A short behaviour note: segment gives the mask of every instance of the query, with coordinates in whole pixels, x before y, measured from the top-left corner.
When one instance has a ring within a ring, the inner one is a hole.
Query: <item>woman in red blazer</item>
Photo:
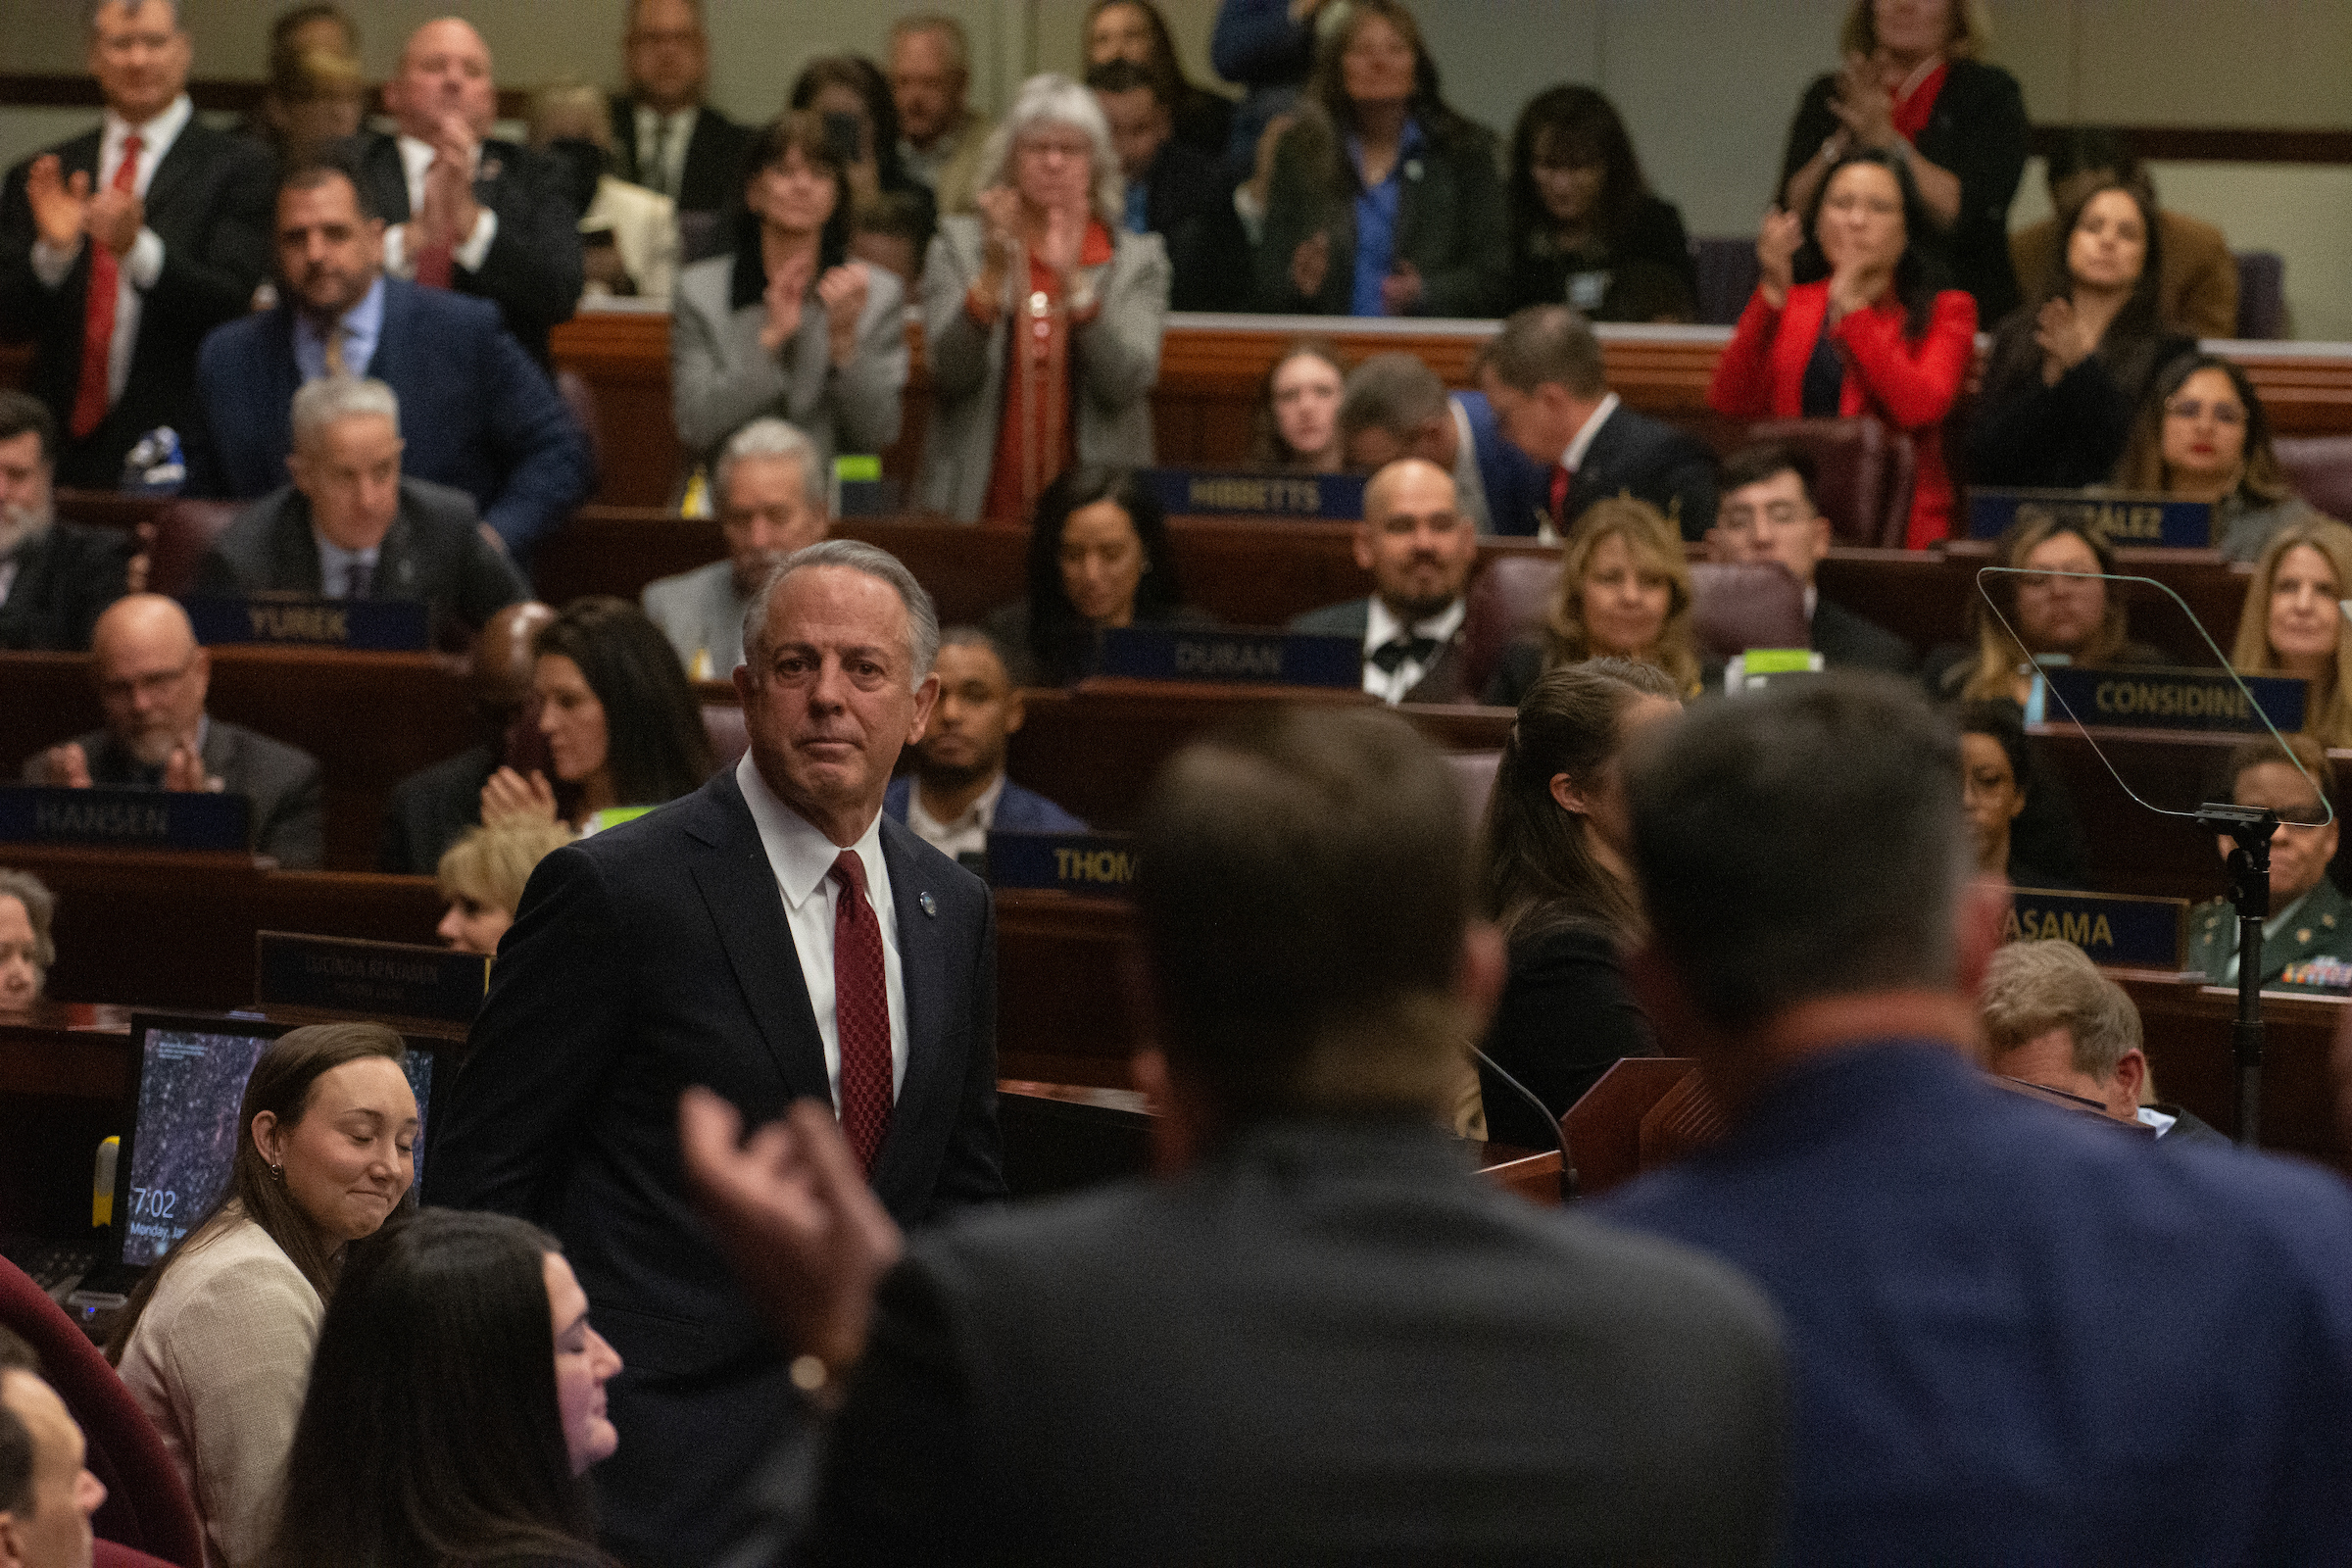
[[[1917,476],[1905,543],[1919,550],[1949,534],[1955,496],[1942,457],[1939,427],[1961,390],[1973,357],[1977,308],[1967,292],[1936,288],[1927,256],[1908,245],[1909,234],[1933,232],[1902,155],[1870,150],[1848,155],[1823,182],[1812,220],[1816,241],[1833,271],[1825,280],[1795,284],[1791,263],[1803,240],[1803,226],[1794,215],[1772,209],[1760,227],[1758,250],[1762,275],[1710,382],[1708,404],[1720,414],[1746,418],[1872,416],[1912,435],[1917,455]]]

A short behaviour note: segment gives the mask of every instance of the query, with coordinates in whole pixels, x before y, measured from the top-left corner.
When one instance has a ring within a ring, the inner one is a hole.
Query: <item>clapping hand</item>
[[[167,791],[200,793],[220,791],[223,782],[207,776],[201,758],[193,748],[183,745],[174,748],[165,763],[162,784]]]
[[[798,332],[802,318],[804,302],[815,271],[815,253],[798,253],[769,274],[763,300],[765,315],[760,335],[761,347],[768,353],[775,353]]]
[[[2042,306],[2036,316],[2035,342],[2044,351],[2043,375],[2044,383],[2054,385],[2062,376],[2097,351],[2098,335],[2069,298],[2053,297]]]
[[[41,755],[35,771],[35,781],[52,787],[73,788],[89,788],[93,783],[84,750],[78,743],[69,742],[49,749]]]
[[[847,368],[855,358],[859,323],[870,292],[871,278],[866,263],[853,261],[829,270],[816,283],[817,296],[825,309],[830,363],[838,368]]]
[[[1011,269],[1013,256],[1020,246],[1021,219],[1021,198],[1011,187],[999,185],[976,193],[974,201],[983,224],[986,266],[1000,276]]]
[[[76,251],[86,230],[90,204],[91,176],[80,170],[65,177],[59,157],[49,153],[34,159],[27,172],[26,194],[40,242],[57,251]]]
[[[1056,277],[1066,281],[1079,265],[1087,218],[1084,209],[1054,208],[1047,211],[1039,257]]]
[[[426,170],[422,210],[417,216],[424,235],[423,244],[463,245],[478,220],[479,209],[473,195],[474,160],[478,143],[463,117],[453,114],[443,119],[433,141],[436,156]]]
[[[1418,309],[1425,292],[1424,279],[1410,261],[1397,260],[1391,273],[1382,280],[1383,314],[1394,317],[1411,315]]]
[[[497,826],[507,821],[532,820],[553,822],[558,815],[552,788],[543,774],[535,770],[526,778],[512,766],[501,766],[483,786],[480,798],[480,815],[484,826]]]
[[[1838,76],[1829,107],[1852,144],[1858,148],[1888,148],[1898,139],[1892,124],[1892,99],[1875,63],[1860,54],[1848,54]]]

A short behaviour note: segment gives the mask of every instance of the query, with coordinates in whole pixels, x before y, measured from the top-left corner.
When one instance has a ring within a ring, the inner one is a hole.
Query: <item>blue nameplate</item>
[[[285,1005],[470,1023],[486,995],[490,957],[430,947],[264,931],[257,934],[257,1004]]]
[[[2118,546],[2152,546],[2206,549],[2214,546],[2211,505],[2145,493],[2092,495],[2082,491],[1984,489],[1971,487],[1968,492],[1969,537],[1995,540],[2016,521],[2051,515]]]
[[[251,803],[242,795],[107,786],[80,788],[0,786],[0,842],[61,844],[205,851],[244,852],[249,847]]]
[[[1214,471],[1153,467],[1138,473],[1168,515],[1265,515],[1353,521],[1363,516],[1364,476],[1340,473],[1283,473],[1263,471]]]
[[[2252,675],[2235,678],[2218,670],[2043,665],[2039,672],[2051,695],[2042,711],[2043,722],[2059,723],[2069,715],[2083,725],[2156,728],[2266,735],[2263,714],[2283,735],[2303,728],[2308,683],[2301,678]]]
[[[422,602],[399,600],[335,600],[308,597],[269,595],[245,599],[195,595],[182,601],[202,644],[278,644],[394,652],[427,650],[429,610]]]
[[[2147,968],[2179,973],[2183,966],[2188,903],[2182,900],[2016,889],[2003,940],[2062,940],[2080,947],[2096,964]]]
[[[1101,631],[1097,674],[1148,680],[1266,684],[1361,689],[1364,649],[1359,639],[1339,636],[1148,626],[1134,626]]]
[[[1091,896],[1125,897],[1129,892],[1138,862],[1129,835],[992,832],[987,837],[988,875],[991,885],[998,888],[1052,889]]]

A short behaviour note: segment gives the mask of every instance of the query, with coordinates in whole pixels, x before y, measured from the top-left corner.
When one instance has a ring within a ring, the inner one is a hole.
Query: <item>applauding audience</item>
[[[1202,156],[1209,171],[1219,170],[1231,135],[1235,107],[1230,97],[1193,83],[1184,74],[1167,23],[1152,0],[1095,0],[1088,13],[1083,37],[1085,65],[1089,74],[1117,60],[1132,64],[1149,75],[1156,96],[1168,106],[1174,139]],[[1219,191],[1230,192],[1231,179],[1217,178]]]
[[[970,49],[963,25],[951,15],[927,13],[902,17],[892,24],[888,37],[886,74],[902,139],[900,152],[906,173],[933,192],[936,215],[970,213],[975,194],[985,183],[980,172],[992,126],[968,106]]]
[[[1560,584],[1539,635],[1514,643],[1505,653],[1485,694],[1488,706],[1518,707],[1543,672],[1600,657],[1617,657],[1650,663],[1665,671],[1678,694],[1688,699],[1718,683],[1719,671],[1704,663],[1692,628],[1692,585],[1680,537],[1653,506],[1631,497],[1595,502],[1578,521],[1562,553]]]
[[[2238,334],[2238,280],[2236,265],[2223,231],[2213,224],[2160,206],[2152,180],[2118,131],[2103,126],[2064,127],[2044,160],[2045,176],[2053,214],[2071,211],[2091,191],[2108,184],[2125,184],[2142,193],[2155,212],[2157,242],[2150,263],[2161,257],[2157,306],[2163,330],[2195,338],[2235,338]],[[2061,231],[2054,218],[2013,231],[2008,240],[2018,279],[2030,291],[2061,258]]]
[[[859,55],[848,54],[811,60],[794,80],[788,110],[815,115],[846,183],[846,209],[854,229],[904,235],[911,242],[905,254],[905,265],[889,269],[911,283],[935,230],[938,212],[933,189],[906,172],[902,155],[898,121],[887,79],[877,65]]]
[[[1182,311],[1220,311],[1244,308],[1249,295],[1250,253],[1229,190],[1211,157],[1175,138],[1166,82],[1131,61],[1116,59],[1091,68],[1085,80],[1102,108],[1125,179],[1125,227],[1132,233],[1158,233],[1167,247],[1172,273],[1171,308]],[[1134,9],[1130,0],[1111,0],[1115,9]]]
[[[2265,548],[2248,584],[2230,662],[2240,673],[2284,675],[2308,681],[2302,731],[2326,748],[2352,747],[2352,641],[2338,607],[2352,582],[2352,528],[2317,514],[2281,528]]]
[[[2278,531],[2321,514],[2294,493],[2272,449],[2270,422],[2246,371],[2231,362],[2202,353],[2177,357],[2156,375],[2143,400],[2115,477],[2122,489],[2213,504],[2213,544],[2233,562],[2254,562]]]
[[[1503,306],[1506,312],[1541,304],[1567,304],[1592,321],[1690,321],[1697,314],[1695,266],[1679,211],[1649,191],[1619,114],[1604,95],[1582,85],[1560,85],[1536,96],[1522,112],[1511,138],[1509,192],[1511,275]]]

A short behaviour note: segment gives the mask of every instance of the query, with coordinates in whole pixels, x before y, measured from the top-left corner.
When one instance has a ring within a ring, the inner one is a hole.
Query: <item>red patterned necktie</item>
[[[834,955],[835,1009],[840,1064],[840,1118],[846,1137],[869,1176],[889,1124],[893,1103],[893,1061],[882,939],[877,916],[865,894],[865,868],[855,851],[841,852],[829,874],[843,885],[837,902]]]
[[[111,347],[116,324],[121,262],[110,249],[93,238],[88,241],[90,253],[80,371],[69,430],[75,439],[86,437],[104,421],[111,402],[110,378]],[[139,161],[143,152],[143,139],[134,132],[125,138],[120,164],[110,186],[116,193],[135,194]]]
[[[1572,470],[1564,465],[1555,465],[1551,471],[1549,491],[1549,506],[1555,529],[1564,537],[1568,527],[1568,520],[1564,514],[1567,497],[1572,478]]]

